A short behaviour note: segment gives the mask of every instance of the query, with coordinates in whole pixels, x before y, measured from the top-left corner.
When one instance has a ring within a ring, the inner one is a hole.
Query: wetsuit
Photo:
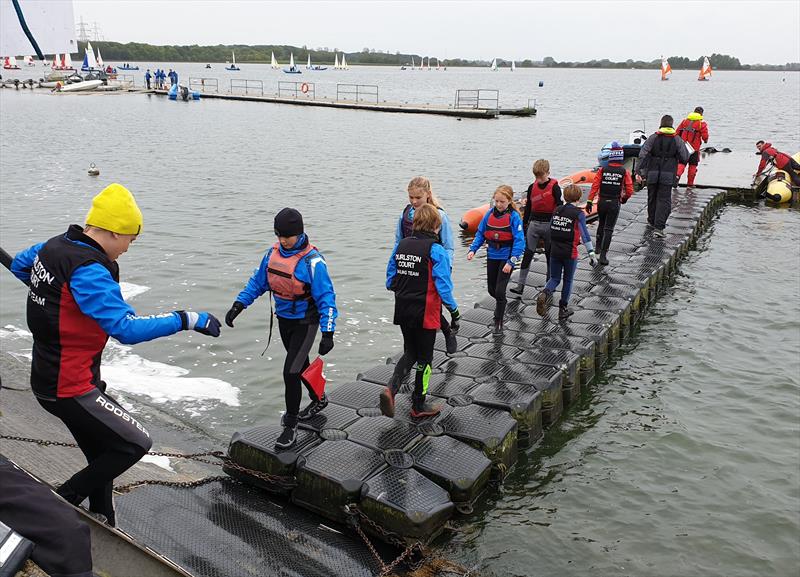
[[[412,396],[414,407],[419,408],[424,402],[428,387],[436,331],[440,328],[441,308],[443,303],[451,311],[457,310],[457,305],[453,296],[449,257],[435,234],[416,231],[399,242],[387,265],[386,288],[395,292],[394,324],[400,325],[404,340],[404,353],[394,370],[393,380],[395,387],[410,369],[412,364],[416,362],[415,388]]]
[[[551,220],[551,253],[550,276],[545,288],[548,293],[552,293],[562,281],[563,273],[563,283],[559,305],[567,306],[570,297],[575,271],[577,267],[578,252],[577,248],[582,240],[588,252],[592,253],[593,247],[587,226],[584,212],[570,202],[556,209]]]
[[[306,234],[302,232],[293,248],[287,251],[279,243],[269,249],[245,287],[236,298],[245,308],[266,292],[272,290],[274,295],[281,339],[287,354],[283,368],[286,411],[283,426],[296,427],[302,396],[302,385],[301,374],[309,365],[309,353],[318,330],[324,333],[334,333],[337,314],[334,289],[324,258],[318,250],[310,244]],[[312,400],[319,400],[309,386],[308,391]],[[283,266],[291,266],[295,266],[290,273]],[[279,288],[278,283],[287,285]]]
[[[639,172],[646,180],[648,191],[648,223],[656,229],[663,231],[671,211],[671,199],[672,189],[676,183],[677,165],[688,161],[688,152],[680,139],[675,139],[676,131],[670,127],[662,127],[647,139],[639,154]]]
[[[703,116],[697,112],[692,112],[678,126],[677,133],[682,139],[693,147],[694,151],[688,158],[687,186],[693,186],[698,168],[700,152],[703,143],[708,143],[709,135],[707,123],[703,121]],[[680,179],[687,164],[679,162],[677,170],[677,178]]]
[[[445,212],[442,208],[437,208],[442,222],[440,232],[438,236],[440,242],[444,248],[450,263],[451,272],[454,258],[454,244],[452,231],[450,227],[449,220]],[[413,228],[413,220],[415,211],[412,205],[408,204],[398,220],[396,231],[395,250],[402,239],[411,236]],[[442,314],[440,320],[440,328],[444,336],[447,337],[451,334],[450,324]]]
[[[506,288],[512,272],[505,273],[501,270],[506,264],[510,264],[513,269],[525,250],[525,241],[523,231],[522,219],[518,212],[509,207],[503,213],[494,208],[490,208],[484,216],[479,224],[475,238],[468,251],[475,253],[486,241],[487,245],[487,288],[490,295],[497,300],[494,315],[495,322],[502,321],[507,303]]]
[[[790,177],[793,186],[800,186],[800,164],[787,154],[779,151],[774,148],[771,143],[765,143],[761,151],[761,159],[758,166],[757,174],[762,172],[766,166],[768,162],[772,162],[778,170],[785,171]]]
[[[595,175],[588,198],[590,202],[599,196],[599,200],[597,204],[599,221],[596,234],[597,248],[603,257],[609,248],[621,207],[621,203],[625,203],[633,193],[633,183],[630,175],[620,163],[610,162],[606,168],[600,167]]]
[[[531,184],[527,190],[527,200],[523,214],[523,225],[526,236],[526,247],[520,268],[519,283],[520,288],[525,285],[531,262],[540,240],[544,240],[545,254],[549,277],[550,241],[550,220],[555,209],[563,204],[561,189],[556,179],[550,178],[547,182],[541,183],[537,181]]]
[[[84,233],[81,227],[72,224],[66,233],[18,253],[12,262],[11,271],[30,286],[27,308],[27,322],[34,339],[30,382],[35,396],[44,409],[61,419],[71,432],[88,461],[88,466],[75,474],[58,489],[59,495],[76,505],[89,496],[90,510],[105,515],[113,526],[115,519],[111,495],[114,479],[138,461],[151,448],[152,440],[145,426],[105,393],[106,385],[100,374],[101,356],[109,335],[124,344],[133,344],[173,334],[186,328],[179,311],[149,316],[137,316],[133,308],[124,301],[120,290],[118,264],[109,259],[100,245]]]

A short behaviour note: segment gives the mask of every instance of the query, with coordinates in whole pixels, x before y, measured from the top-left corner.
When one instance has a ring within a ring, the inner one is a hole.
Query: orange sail
[[[698,80],[703,81],[708,80],[712,73],[712,69],[709,61],[707,57],[704,57],[703,63],[699,75]]]
[[[661,71],[661,81],[668,80],[668,76],[672,71],[671,67],[667,59],[662,56]]]

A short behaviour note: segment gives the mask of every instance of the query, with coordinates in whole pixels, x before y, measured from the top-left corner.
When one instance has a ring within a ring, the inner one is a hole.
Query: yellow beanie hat
[[[121,234],[140,234],[143,223],[142,214],[131,192],[123,186],[117,183],[112,183],[93,198],[92,205],[86,217],[86,224]]]

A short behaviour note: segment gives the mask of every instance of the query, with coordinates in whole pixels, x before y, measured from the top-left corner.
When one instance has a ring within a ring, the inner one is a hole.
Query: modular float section
[[[297,446],[289,451],[275,451],[274,443],[281,430],[279,425],[261,426],[234,434],[228,452],[234,462],[248,469],[292,478],[297,485],[284,493],[295,503],[329,519],[344,522],[353,509],[389,533],[408,541],[431,541],[454,514],[469,511],[480,495],[502,480],[517,460],[519,451],[534,444],[576,399],[614,352],[629,336],[676,272],[677,265],[706,227],[727,194],[723,189],[674,190],[673,209],[662,238],[654,237],[646,222],[646,194],[634,195],[621,209],[606,268],[592,268],[583,254],[577,266],[570,305],[575,312],[566,322],[559,322],[556,298],[543,318],[536,313],[535,298],[546,281],[546,263],[533,262],[522,297],[508,301],[504,334],[492,334],[494,299],[489,296],[464,312],[457,336],[458,352],[447,356],[442,335],[437,334],[429,394],[442,400],[445,409],[435,417],[412,419],[409,414],[414,371],[405,379],[397,397],[395,418],[384,417],[378,408],[380,392],[392,375],[396,357],[360,372],[354,380],[329,390],[330,405],[309,421],[300,422]],[[229,470],[233,476],[270,488],[247,474]],[[373,529],[372,533],[381,539],[387,536]]]

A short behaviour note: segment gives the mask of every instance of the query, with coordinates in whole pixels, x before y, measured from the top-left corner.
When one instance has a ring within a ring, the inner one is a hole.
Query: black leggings
[[[63,421],[72,434],[89,464],[65,482],[71,492],[58,491],[74,505],[79,504],[88,496],[91,511],[101,513],[107,517],[110,524],[116,524],[112,499],[113,481],[142,458],[151,447],[152,441],[145,427],[125,410],[113,399],[96,388],[78,397],[62,398],[52,401],[37,399],[43,408]]]
[[[315,339],[318,328],[317,323],[310,323],[303,319],[287,319],[278,317],[279,330],[282,342],[287,353],[283,369],[283,375],[285,386],[285,396],[286,414],[283,420],[286,426],[296,426],[302,395],[302,381],[300,377],[302,373],[310,364],[308,356]],[[309,388],[309,395],[316,401],[316,394]]]
[[[420,327],[411,327],[400,325],[404,340],[404,353],[396,365],[394,372],[398,382],[411,370],[412,366],[416,363],[415,383],[413,397],[419,399],[423,399],[427,392],[431,370],[436,333],[436,329],[427,329]]]
[[[502,268],[507,264],[506,260],[487,259],[487,286],[489,294],[496,299],[496,305],[494,313],[495,322],[503,318],[507,302],[506,290],[511,274],[502,272]]]
[[[614,230],[620,211],[620,202],[615,199],[601,199],[598,204],[598,213],[599,217],[596,238],[597,247],[601,254],[607,252],[611,242]]]

